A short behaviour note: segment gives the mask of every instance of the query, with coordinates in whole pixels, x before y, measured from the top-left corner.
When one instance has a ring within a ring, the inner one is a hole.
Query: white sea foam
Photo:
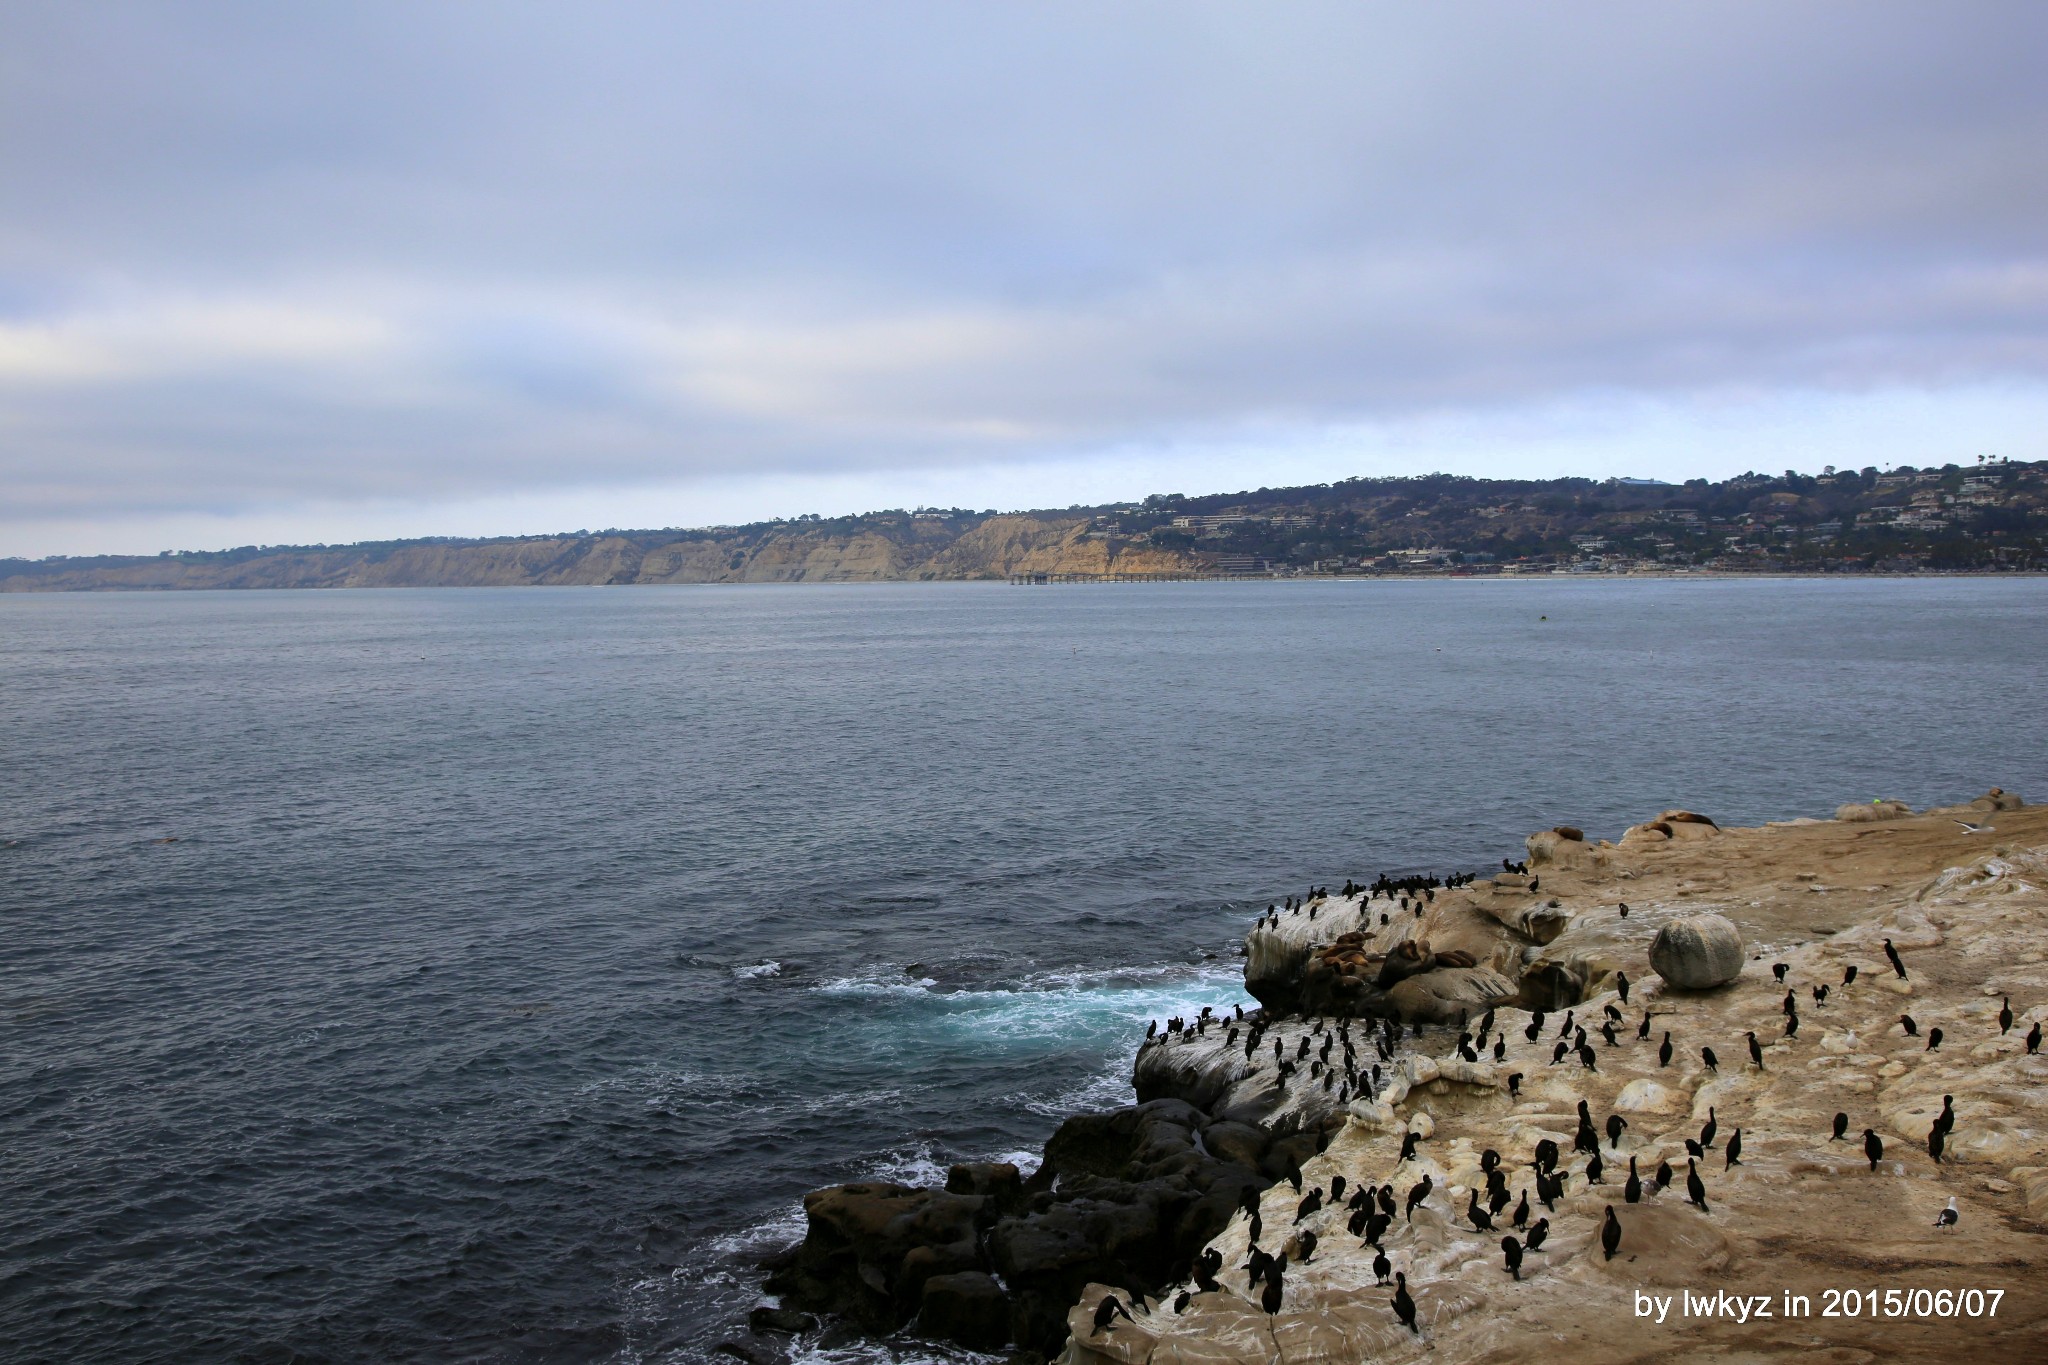
[[[1023,1107],[1032,1113],[1062,1119],[1076,1113],[1104,1111],[1135,1103],[1135,1096],[1128,1068],[1120,1066],[1096,1074],[1049,1097],[1024,1099]]]
[[[779,962],[768,960],[749,965],[736,966],[731,969],[734,977],[741,979],[750,979],[780,976],[782,968]]]
[[[879,996],[898,996],[913,997],[925,995],[938,982],[931,978],[906,978],[900,972],[887,976],[871,976],[836,978],[821,982],[809,988],[815,993],[828,995]]]

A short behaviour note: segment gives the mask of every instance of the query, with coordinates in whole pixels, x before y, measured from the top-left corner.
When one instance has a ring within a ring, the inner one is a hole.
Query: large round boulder
[[[1673,920],[1659,930],[1649,950],[1650,965],[1668,985],[1685,989],[1706,989],[1722,985],[1738,977],[1745,956],[1740,932],[1732,922],[1720,915],[1704,914]]]

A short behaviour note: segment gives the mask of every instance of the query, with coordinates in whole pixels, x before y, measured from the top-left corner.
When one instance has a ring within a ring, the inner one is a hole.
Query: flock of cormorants
[[[1287,1178],[1300,1198],[1294,1220],[1296,1227],[1343,1200],[1347,1231],[1374,1249],[1375,1284],[1395,1283],[1391,1307],[1398,1321],[1420,1335],[1414,1300],[1382,1244],[1400,1207],[1409,1223],[1435,1190],[1427,1171],[1400,1199],[1393,1183],[1358,1188],[1344,1201],[1345,1177],[1333,1175],[1327,1193],[1320,1185],[1303,1193],[1303,1175],[1297,1166]],[[1462,1213],[1475,1231],[1491,1233],[1508,1206],[1512,1231],[1500,1239],[1505,1271],[1518,1281],[1525,1256],[1540,1251],[1551,1227],[1547,1216],[1530,1223],[1530,1191],[1511,1192],[1500,1154],[1489,1147],[1481,1157],[1486,1196],[1474,1187]],[[1362,1072],[1347,1019],[1328,1029],[1320,1018],[1288,1059],[1278,1038],[1273,1047],[1283,1086],[1322,1036],[1310,1074],[1331,1083],[1333,1050],[1342,1045],[1345,1097],[1375,1095],[1384,1083],[1379,1063]],[[1257,1291],[1264,1311],[1276,1314],[1283,1305],[1288,1254],[1263,1251],[1259,1195],[1249,1192],[1242,1206],[1248,1218],[1247,1292]],[[1449,877],[1380,878],[1368,887],[1346,882],[1344,895],[1385,896],[1420,912],[1437,888],[1466,885],[1476,874]],[[1536,1201],[1553,1214],[1573,1172],[1561,1167],[1558,1143],[1545,1138],[1536,1144],[1529,1164]],[[1703,1214],[1711,1213],[1699,1164],[1714,1147],[1720,1126],[1713,1106],[1697,1139],[1687,1138],[1686,1201]],[[1587,1100],[1580,1099],[1573,1151],[1589,1156],[1582,1177],[1592,1186],[1606,1183],[1599,1136]],[[1552,1066],[1575,1054],[1585,1070],[1597,1070],[1597,1057],[1586,1028],[1568,1008],[1557,1034]],[[1507,1031],[1503,1028],[1488,1048],[1497,1013],[1489,1007],[1474,1032],[1460,1031],[1457,1052],[1468,1062],[1489,1049],[1496,1063],[1506,1058]],[[1645,1183],[1631,1154],[1621,1196],[1627,1206],[1668,1188],[1678,1175],[1666,1159]],[[1202,1036],[1209,1025],[1227,1026],[1206,1006],[1192,1023],[1178,1018],[1148,1028],[1147,1043]],[[1206,1249],[1194,1267],[1194,1291],[1183,1291],[1174,1303],[1176,1313],[1186,1308],[1195,1291],[1220,1291],[1221,1254]],[[1263,1010],[1248,1017],[1240,1006],[1228,1026],[1227,1047],[1246,1030],[1245,1057],[1256,1055],[1269,1025]],[[1362,1025],[1381,1062],[1392,1062],[1403,1025],[1390,1017]],[[1947,1097],[1927,1136],[1927,1151],[1938,1165],[1956,1124],[1952,1095]],[[1606,1206],[1598,1234],[1604,1258],[1612,1260],[1624,1241],[1623,1225],[1612,1204]],[[1304,899],[1269,908],[1262,922],[1307,909],[1312,919],[1326,888],[1314,888]],[[1617,1047],[1621,1010],[1607,1003],[1597,1030],[1609,1048]],[[1796,1038],[1799,1024],[1797,989],[1790,988],[1782,1003],[1784,1038]],[[1874,1173],[1883,1157],[1885,1144],[1874,1129],[1865,1128],[1862,1149]],[[1319,1242],[1312,1226],[1294,1235],[1297,1264],[1308,1262]],[[1616,1152],[1629,1121],[1616,1112],[1604,1121],[1608,1150]],[[1736,1127],[1724,1146],[1724,1173],[1741,1163],[1742,1131]],[[1106,1298],[1095,1313],[1095,1331],[1109,1330],[1122,1305]],[[1415,1158],[1422,1135],[1412,1130],[1403,1137],[1396,1170]],[[1536,1044],[1546,1023],[1546,1011],[1535,1010],[1522,1031],[1526,1042]],[[1763,1050],[1754,1030],[1744,1034],[1751,1066],[1764,1070]],[[1908,980],[1906,964],[1889,938],[1882,948],[1896,976]],[[1675,1051],[1671,1032],[1665,1029],[1658,1052],[1659,1068],[1669,1067]],[[2015,1019],[2008,996],[1997,1017],[2001,1036],[2010,1032]],[[1825,1008],[1834,987],[1818,983],[1809,990],[1815,1008]],[[1960,1218],[1952,1197],[1935,1226],[1952,1230]],[[2043,1026],[2037,1021],[2024,1039],[2028,1055],[2039,1053]],[[1831,1142],[1845,1138],[1851,1121],[1847,1113],[1835,1114]],[[1707,1071],[1718,1074],[1718,1058],[1711,1045],[1701,1045],[1700,1058]],[[1648,1041],[1653,1014],[1646,1010],[1634,1033],[1638,1041]],[[1839,989],[1852,987],[1860,969],[1846,965]],[[1627,1004],[1629,986],[1625,974],[1617,973],[1617,994]],[[1777,984],[1784,985],[1790,966],[1781,962],[1772,967]],[[1899,1022],[1909,1036],[1919,1036],[1915,1020],[1903,1014]],[[1510,1097],[1518,1095],[1522,1072],[1508,1076]],[[1941,1029],[1931,1028],[1927,1051],[1940,1047]]]

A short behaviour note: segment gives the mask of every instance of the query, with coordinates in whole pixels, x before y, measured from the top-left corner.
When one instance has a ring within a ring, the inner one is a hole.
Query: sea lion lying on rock
[[[1374,984],[1383,991],[1412,976],[1441,967],[1471,967],[1477,965],[1477,957],[1466,951],[1432,952],[1428,940],[1411,940],[1397,946],[1386,955]]]

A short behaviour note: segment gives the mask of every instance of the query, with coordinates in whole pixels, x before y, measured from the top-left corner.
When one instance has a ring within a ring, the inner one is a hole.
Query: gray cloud
[[[436,5],[12,5],[0,54],[0,461],[15,521],[325,500],[472,497],[545,487],[975,463],[1201,439],[1251,423],[1284,429],[1552,403],[1592,391],[1674,398],[1736,390],[1929,388],[2048,380],[2048,90],[2033,68],[2048,44],[2048,9],[2014,5],[1785,4],[1393,7]]]

